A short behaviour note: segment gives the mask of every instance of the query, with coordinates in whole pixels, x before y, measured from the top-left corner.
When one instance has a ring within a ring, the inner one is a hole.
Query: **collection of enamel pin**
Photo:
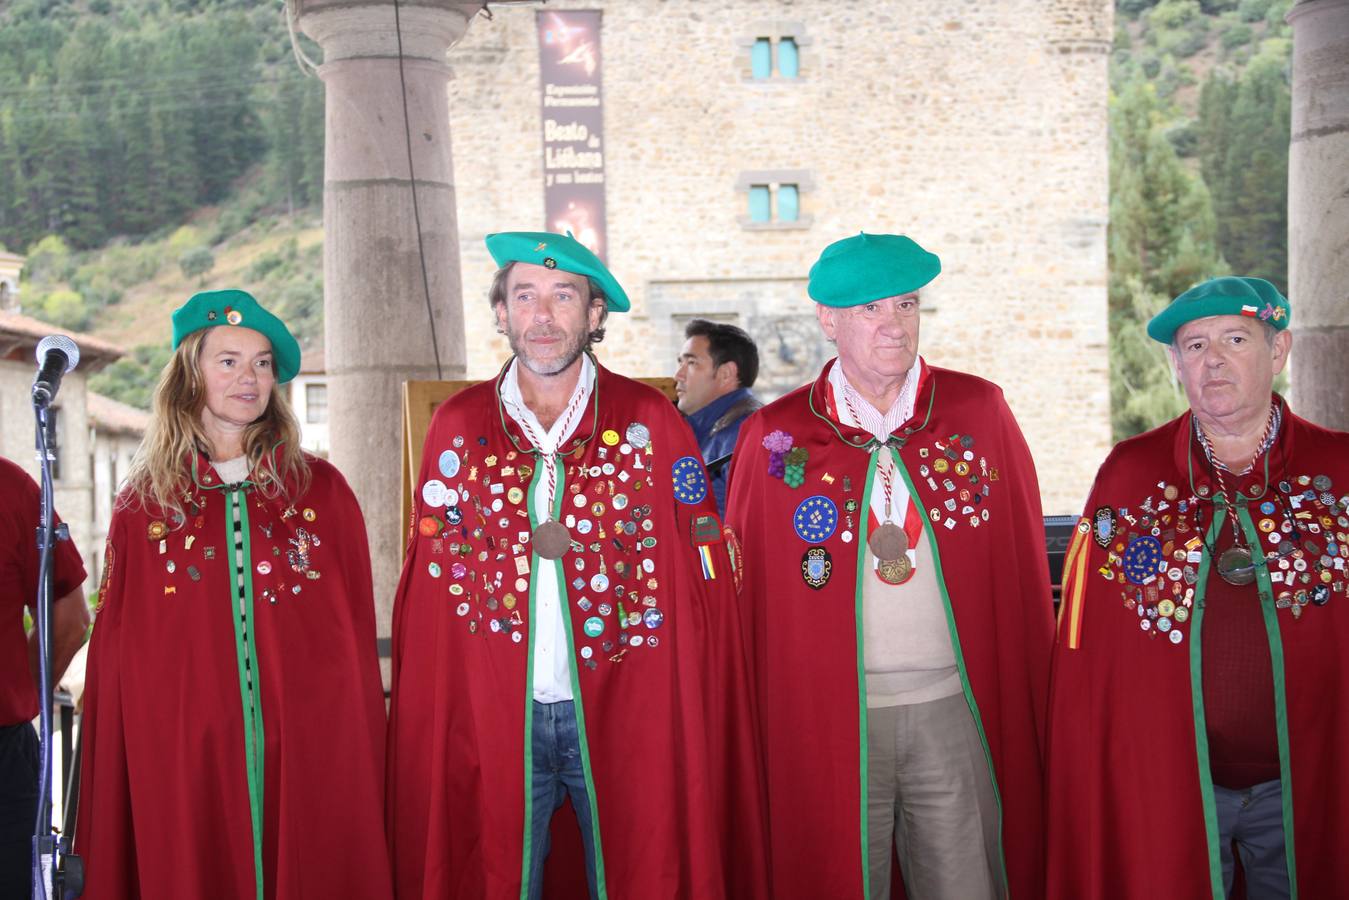
[[[306,582],[321,579],[321,573],[314,565],[314,551],[323,543],[312,527],[318,517],[314,508],[288,505],[272,521],[267,521],[271,508],[278,505],[267,500],[256,490],[244,495],[252,501],[255,511],[252,520],[255,532],[250,538],[252,566],[257,576],[267,579],[265,584],[254,581],[256,600],[275,605],[280,597],[300,595]],[[199,532],[205,525],[205,510],[210,498],[205,494],[183,496],[185,515],[151,521],[147,527],[146,539],[158,545],[158,554],[165,557],[165,571],[170,576],[176,575],[181,567],[191,581],[200,582],[203,576],[197,562],[214,560],[218,552],[228,558],[229,549],[198,543]],[[177,595],[177,585],[172,577],[164,587],[164,596]],[[204,474],[201,482],[209,486],[215,479],[211,474]],[[233,526],[227,522],[226,535],[227,543]]]
[[[1124,607],[1136,613],[1139,630],[1154,639],[1160,636],[1175,645],[1183,644],[1196,593],[1199,567],[1209,549],[1205,544],[1200,497],[1181,498],[1178,486],[1161,481],[1158,495],[1150,496],[1136,507],[1100,507],[1078,527],[1090,531],[1096,544],[1107,551],[1106,562],[1097,570],[1103,578],[1119,583]],[[1251,503],[1252,520],[1268,546],[1263,548],[1277,610],[1286,610],[1297,621],[1308,606],[1323,606],[1346,591],[1346,562],[1349,558],[1349,494],[1335,497],[1331,478],[1323,474],[1280,480],[1264,498]],[[1238,545],[1226,550],[1214,564],[1214,571],[1231,584],[1242,585],[1257,581],[1250,548]],[[1203,485],[1198,489],[1206,500],[1210,491]]]
[[[654,451],[648,427],[633,421],[621,436],[613,429],[563,455],[566,491],[561,521],[547,519],[531,530],[528,490],[537,464],[533,453],[512,449],[501,454],[488,448],[486,436],[470,441],[456,434],[437,460],[438,475],[421,485],[422,512],[414,525],[425,546],[419,554],[431,579],[444,579],[456,612],[471,634],[490,633],[524,646],[532,556],[561,561],[570,580],[561,586],[562,601],[575,605],[581,623],[574,638],[582,666],[595,671],[600,657],[616,663],[638,648],[659,648],[667,613],[658,602],[659,581],[654,550],[657,545],[650,495]],[[708,486],[699,461],[689,456],[674,463],[674,496],[683,503],[701,503]],[[710,516],[694,516],[691,538],[702,549],[721,540],[720,523]],[[704,562],[704,577],[716,577]]]
[[[988,521],[991,484],[999,480],[998,468],[974,450],[975,440],[972,435],[953,434],[918,448],[918,476],[929,491],[928,521],[951,532],[961,526],[976,529]],[[799,566],[805,585],[821,590],[833,576],[833,559],[826,545],[840,527],[840,504],[823,492],[804,498],[796,507],[791,518],[796,535],[808,544]],[[882,581],[895,586],[909,580],[915,572],[909,554],[921,532],[921,518],[912,510],[910,524],[903,528],[885,519],[869,532],[867,544],[877,560],[876,575]],[[768,452],[768,473],[793,489],[806,485],[809,454],[787,432],[777,429],[763,438],[763,446]],[[837,477],[825,471],[818,476],[819,483],[831,489],[838,481],[842,490],[842,528],[838,539],[849,545],[858,533],[859,523],[865,522],[865,513],[859,516],[859,496],[853,496],[855,486],[850,476]],[[899,477],[887,469],[881,479]]]

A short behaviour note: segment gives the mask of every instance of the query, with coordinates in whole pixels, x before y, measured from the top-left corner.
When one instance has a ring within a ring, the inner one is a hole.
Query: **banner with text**
[[[603,156],[602,74],[600,48],[600,11],[541,11],[537,14],[540,60],[546,230],[559,233],[570,232],[603,260],[607,258],[605,191]]]

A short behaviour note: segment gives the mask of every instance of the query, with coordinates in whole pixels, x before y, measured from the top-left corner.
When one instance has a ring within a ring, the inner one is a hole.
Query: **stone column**
[[[1300,0],[1286,17],[1293,29],[1292,121],[1289,166],[1289,281],[1294,343],[1291,378],[1296,412],[1330,428],[1349,429],[1349,276],[1349,0]]]
[[[423,0],[399,5],[412,154],[431,307],[429,314],[419,255],[403,114],[394,5],[382,0],[355,5],[349,0],[292,0],[300,28],[322,46],[325,60],[318,70],[326,89],[324,228],[325,353],[328,372],[331,459],[351,484],[364,512],[372,560],[378,634],[389,635],[393,594],[400,571],[406,524],[400,521],[401,385],[407,379],[437,379],[431,325],[433,321],[444,379],[462,378],[465,360],[457,222],[448,115],[446,50],[462,35],[482,3]]]
[[[1044,5],[1046,47],[1058,76],[1053,123],[1042,145],[1052,163],[1041,169],[1042,191],[1034,216],[1041,230],[1042,256],[1053,268],[1057,286],[1052,296],[1039,300],[1056,326],[1041,333],[1057,347],[1067,333],[1074,347],[1086,347],[1086,353],[1047,359],[1042,364],[1049,378],[1073,383],[1077,421],[1071,429],[1062,428],[1062,412],[1043,402],[1018,415],[1024,424],[1038,417],[1037,458],[1060,460],[1060,484],[1041,485],[1047,505],[1045,515],[1071,513],[1090,485],[1095,469],[1111,448],[1108,300],[1109,143],[1108,138],[1109,57],[1115,11],[1113,0],[1054,0]]]

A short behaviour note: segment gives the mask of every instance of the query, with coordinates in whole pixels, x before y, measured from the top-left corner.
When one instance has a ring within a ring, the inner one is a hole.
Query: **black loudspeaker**
[[[1057,598],[1060,592],[1065,557],[1072,539],[1075,527],[1079,517],[1070,515],[1059,515],[1043,517],[1050,580]]]

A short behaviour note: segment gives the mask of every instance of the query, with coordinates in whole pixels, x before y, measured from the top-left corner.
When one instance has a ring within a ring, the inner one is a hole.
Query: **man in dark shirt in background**
[[[733,325],[694,318],[685,329],[686,341],[679,356],[675,379],[679,410],[684,414],[693,430],[705,463],[710,463],[733,452],[742,421],[762,405],[750,391],[758,375],[758,353],[755,343],[745,331]],[[727,464],[709,472],[718,510],[724,516]]]

